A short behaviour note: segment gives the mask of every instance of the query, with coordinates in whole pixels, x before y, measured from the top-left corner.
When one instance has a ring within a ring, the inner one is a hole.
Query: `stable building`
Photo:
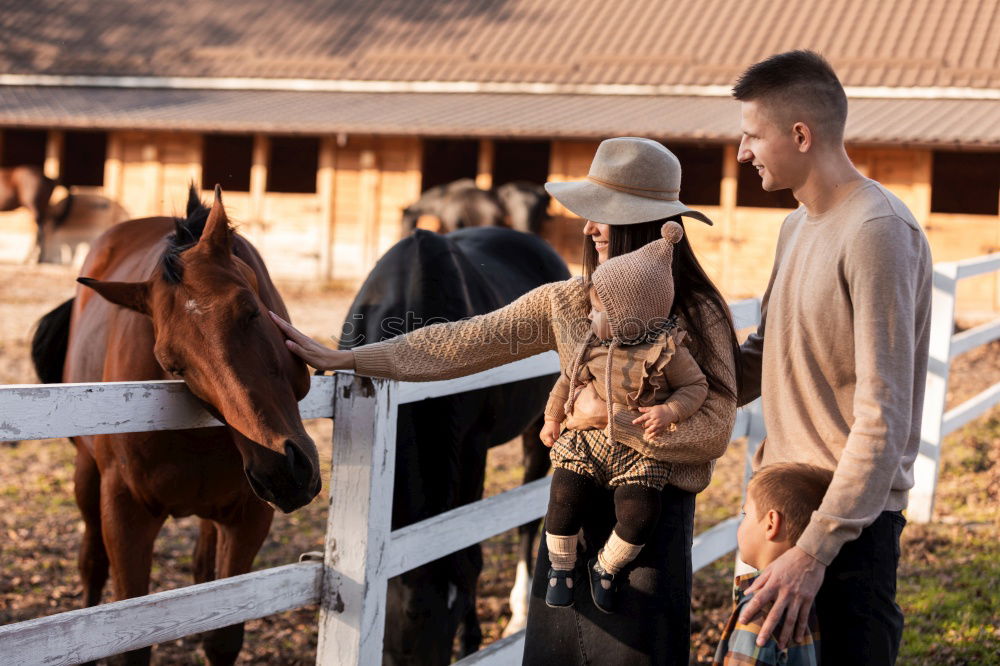
[[[132,217],[182,213],[189,181],[209,190],[220,182],[229,214],[260,249],[278,278],[357,282],[401,235],[401,210],[429,187],[470,176],[484,189],[514,180],[564,180],[584,177],[598,141],[609,136],[636,135],[659,139],[679,156],[684,170],[681,199],[716,220],[713,228],[687,224],[696,251],[728,298],[759,295],[767,283],[780,221],[796,204],[788,193],[765,194],[753,169],[738,164],[739,106],[728,93],[738,73],[770,53],[807,47],[825,54],[839,73],[850,98],[847,144],[857,167],[901,196],[927,231],[936,262],[978,256],[1000,248],[1000,0],[953,3],[925,0],[744,3],[737,0],[611,3],[526,0],[269,3],[178,2],[168,12],[122,0],[71,4],[42,0],[7,7],[0,40],[0,166],[37,163],[74,192],[100,194],[122,205]],[[23,210],[0,214],[0,261],[21,261],[33,240],[33,223]],[[581,222],[554,203],[543,233],[571,264],[579,260]],[[985,311],[1000,308],[1000,286],[992,276],[961,284],[959,308]]]

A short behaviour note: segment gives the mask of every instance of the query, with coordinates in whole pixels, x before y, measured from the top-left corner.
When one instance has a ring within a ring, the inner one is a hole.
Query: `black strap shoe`
[[[608,573],[595,556],[588,563],[591,593],[594,604],[597,608],[605,613],[613,613],[616,587],[614,574]]]
[[[570,607],[574,605],[573,575],[573,571],[557,570],[550,568],[548,572],[548,583],[545,600],[546,604],[551,607]]]

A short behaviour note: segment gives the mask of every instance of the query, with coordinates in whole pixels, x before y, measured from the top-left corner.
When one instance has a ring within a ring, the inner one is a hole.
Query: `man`
[[[815,599],[822,641],[822,662],[829,664],[892,664],[896,659],[904,620],[895,598],[900,532],[918,446],[928,347],[932,263],[926,238],[906,206],[883,187],[856,171],[842,143],[847,111],[847,96],[831,67],[819,54],[796,50],[771,57],[750,67],[738,80],[732,94],[741,101],[742,137],[738,159],[756,167],[765,191],[790,189],[801,206],[787,217],[780,231],[773,271],[763,300],[761,326],[741,347],[740,405],[762,395],[767,438],[755,455],[754,468],[780,462],[809,462],[834,471],[833,481],[796,545],[767,566],[750,590],[755,594],[740,617],[745,622],[773,602],[757,642],[762,646],[785,616],[777,642],[783,647],[806,632],[810,607]]]

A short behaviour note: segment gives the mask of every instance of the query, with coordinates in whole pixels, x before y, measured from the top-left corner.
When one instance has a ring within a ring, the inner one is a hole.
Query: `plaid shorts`
[[[584,430],[567,429],[563,431],[552,447],[550,453],[552,464],[590,478],[607,487],[615,487],[628,484],[639,485],[661,490],[666,484],[671,464],[645,456],[624,444],[609,442],[604,432],[598,429]]]

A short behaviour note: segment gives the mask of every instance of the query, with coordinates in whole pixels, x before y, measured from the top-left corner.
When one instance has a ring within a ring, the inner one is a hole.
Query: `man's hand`
[[[826,566],[795,545],[764,569],[747,593],[754,594],[739,617],[741,623],[748,623],[773,601],[773,606],[767,616],[757,639],[757,646],[765,645],[784,615],[785,621],[777,641],[780,649],[786,649],[794,632],[796,641],[803,641],[807,632],[810,609],[822,583],[825,574]]]
[[[555,421],[545,420],[542,428],[540,432],[540,439],[545,446],[551,448],[561,433],[561,424]]]
[[[639,407],[638,410],[643,414],[632,421],[633,425],[639,425],[644,427],[644,437],[647,439],[657,436],[667,431],[675,428],[676,417],[674,411],[666,404],[649,407]]]

